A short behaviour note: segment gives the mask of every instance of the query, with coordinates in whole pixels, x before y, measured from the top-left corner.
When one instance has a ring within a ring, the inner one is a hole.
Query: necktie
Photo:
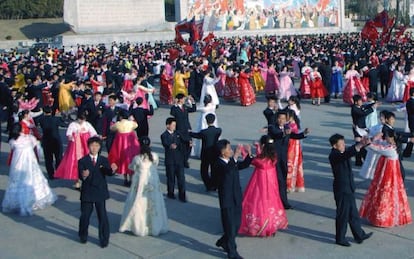
[[[94,156],[92,159],[93,166],[97,165],[96,164],[96,158]]]

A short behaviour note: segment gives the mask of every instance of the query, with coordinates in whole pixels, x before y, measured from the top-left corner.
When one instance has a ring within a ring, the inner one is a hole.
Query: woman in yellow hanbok
[[[176,71],[174,75],[173,97],[174,99],[176,95],[180,93],[184,94],[186,96],[188,95],[188,91],[187,86],[185,82],[185,80],[190,78],[190,72],[184,70],[184,67],[180,68],[182,69]]]
[[[59,101],[59,108],[60,112],[65,113],[69,112],[74,106],[75,108],[75,103],[72,97],[72,96],[71,92],[75,85],[75,83],[73,82],[65,83],[64,79],[63,79],[60,84],[59,89],[59,97],[58,95]]]
[[[256,92],[263,91],[265,86],[265,82],[262,76],[262,70],[257,62],[255,62],[252,70],[253,72],[253,79]]]
[[[25,77],[23,73],[22,73],[20,69],[15,77],[15,82],[13,86],[14,89],[17,89],[18,92],[23,93],[25,92],[25,88],[26,84],[25,81]]]

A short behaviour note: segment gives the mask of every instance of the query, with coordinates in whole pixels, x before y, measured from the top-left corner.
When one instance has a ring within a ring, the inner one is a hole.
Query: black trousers
[[[212,170],[210,176],[209,172],[209,168],[211,170],[213,164],[215,160],[214,157],[213,157],[206,155],[201,154],[201,159],[200,170],[201,178],[204,184],[207,189],[217,188],[217,176]]]
[[[356,206],[355,198],[353,193],[334,193],[335,200],[337,209],[336,210],[336,242],[342,242],[346,241],[345,238],[347,230],[347,225],[349,223],[354,239],[361,240],[365,233],[361,226],[361,222],[358,210]]]
[[[284,159],[279,156],[279,158],[276,164],[277,177],[278,181],[279,189],[279,194],[284,207],[289,207],[290,205],[288,201],[287,192],[287,171],[288,173],[287,163]]]
[[[177,182],[179,193],[179,197],[181,198],[185,198],[185,180],[184,169],[183,165],[171,164],[167,165],[165,165],[166,169],[167,183],[167,191],[169,195],[173,195],[174,194],[175,180],[177,177]]]
[[[382,98],[385,98],[388,93],[388,87],[389,83],[388,80],[380,80],[380,89]]]
[[[45,142],[42,142],[42,145],[44,153],[45,160],[45,164],[49,178],[54,176],[55,169],[58,168],[62,158],[63,149],[62,144],[60,141],[49,141]],[[55,159],[55,165],[52,164]]]
[[[242,207],[240,206],[242,205],[228,208],[221,208],[221,217],[224,234],[222,236],[217,242],[221,244],[228,248],[228,256],[229,258],[237,256],[237,246],[235,240],[241,223],[241,219]]]
[[[105,145],[106,143],[107,152],[109,153],[112,146],[113,140],[114,142],[115,134],[111,133],[107,135],[106,141]]]
[[[79,225],[79,236],[81,240],[87,240],[89,223],[91,214],[93,210],[93,206],[95,206],[96,211],[98,219],[99,228],[99,236],[100,244],[105,246],[108,244],[110,235],[109,225],[109,221],[107,215],[105,201],[95,202],[87,202],[81,201],[81,215]]]

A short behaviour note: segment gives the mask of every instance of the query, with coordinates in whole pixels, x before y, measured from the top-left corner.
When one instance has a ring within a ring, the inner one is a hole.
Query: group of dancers
[[[411,223],[411,215],[403,183],[404,171],[398,158],[402,142],[407,142],[406,155],[412,146],[410,134],[397,134],[393,128],[395,117],[391,111],[382,112],[384,125],[377,125],[375,115],[366,123],[367,116],[376,110],[378,103],[363,104],[367,99],[376,97],[379,74],[373,70],[387,69],[388,80],[382,96],[409,96],[401,99],[385,99],[391,101],[407,101],[406,108],[411,135],[413,92],[409,78],[402,84],[392,83],[402,77],[410,57],[398,56],[396,50],[382,50],[381,63],[373,50],[359,52],[358,46],[352,45],[350,52],[343,53],[340,42],[350,40],[342,35],[321,37],[308,35],[298,39],[269,37],[223,39],[215,51],[207,56],[192,57],[188,55],[176,56],[157,45],[114,45],[110,51],[94,47],[73,49],[64,55],[58,51],[48,50],[44,56],[36,56],[28,60],[13,53],[3,54],[0,67],[1,119],[7,121],[11,150],[9,183],[3,201],[3,211],[17,211],[22,215],[31,215],[33,210],[45,208],[57,200],[41,171],[38,160],[43,152],[49,180],[60,178],[74,181],[74,187],[81,191],[80,242],[87,242],[89,219],[94,205],[99,216],[100,246],[107,247],[109,240],[109,229],[104,203],[109,197],[106,176],[121,174],[124,178],[124,185],[130,187],[120,225],[120,231],[131,231],[138,235],[157,235],[168,230],[168,220],[157,171],[158,155],[151,151],[149,135],[149,120],[159,106],[152,95],[158,90],[153,86],[158,78],[160,82],[159,94],[161,103],[171,105],[170,117],[166,118],[166,129],[160,138],[165,151],[164,157],[167,180],[167,198],[176,200],[175,187],[177,181],[179,201],[186,202],[185,173],[190,155],[201,158],[200,176],[207,191],[218,191],[224,234],[215,244],[228,252],[229,258],[241,258],[236,249],[235,238],[238,233],[250,236],[270,236],[287,227],[288,222],[285,210],[292,209],[287,192],[305,192],[301,140],[311,132],[306,128],[302,131],[300,121],[301,112],[300,99],[312,98],[312,104],[320,105],[323,97],[325,102],[343,93],[344,102],[353,103],[352,110],[356,147],[345,149],[342,136],[335,135],[329,140],[333,148],[330,159],[334,175],[334,192],[337,205],[337,244],[349,246],[345,238],[346,222],[350,221],[356,241],[360,243],[369,236],[360,227],[353,194],[355,190],[349,158],[355,154],[358,167],[363,164],[363,175],[373,179],[359,213],[375,226],[388,227]],[[263,112],[267,124],[262,130],[265,134],[256,145],[256,152],[249,146],[238,146],[233,150],[228,140],[222,139],[216,110],[220,105],[220,98],[225,101],[240,100],[241,106],[248,106],[257,101],[255,95],[263,90],[267,96],[267,107]],[[242,196],[238,171],[252,164],[256,168]],[[200,111],[197,127],[193,130],[189,121],[189,113]],[[58,127],[66,127],[67,147],[64,153]],[[395,184],[384,191],[383,185],[391,181],[392,176]],[[108,154],[107,159],[100,153],[104,143]],[[294,80],[301,78],[299,89],[294,86]],[[283,107],[280,101],[285,99],[289,105]],[[392,202],[395,210],[385,210]],[[314,44],[327,41],[330,46]],[[341,88],[345,71],[345,89]],[[398,199],[390,196],[398,192]],[[382,155],[379,159],[375,159],[377,153]],[[381,136],[372,132],[382,132]]]

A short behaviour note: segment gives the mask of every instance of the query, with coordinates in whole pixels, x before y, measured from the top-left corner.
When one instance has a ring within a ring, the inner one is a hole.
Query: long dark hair
[[[271,137],[267,135],[263,135],[260,139],[260,144],[262,149],[260,155],[259,153],[258,158],[263,159],[268,158],[272,160],[273,161],[275,161],[277,157],[276,152],[276,150],[273,141],[274,141]]]
[[[24,119],[25,115],[29,114],[29,110],[25,110],[21,111],[18,115],[19,121],[22,121]]]
[[[140,145],[140,154],[148,157],[148,158],[152,163],[154,160],[151,151],[150,144],[151,142],[149,137],[145,136],[139,139]]]
[[[15,140],[19,137],[22,130],[22,127],[20,123],[17,123],[13,124],[11,129],[10,132],[9,137],[9,141],[13,139]]]

